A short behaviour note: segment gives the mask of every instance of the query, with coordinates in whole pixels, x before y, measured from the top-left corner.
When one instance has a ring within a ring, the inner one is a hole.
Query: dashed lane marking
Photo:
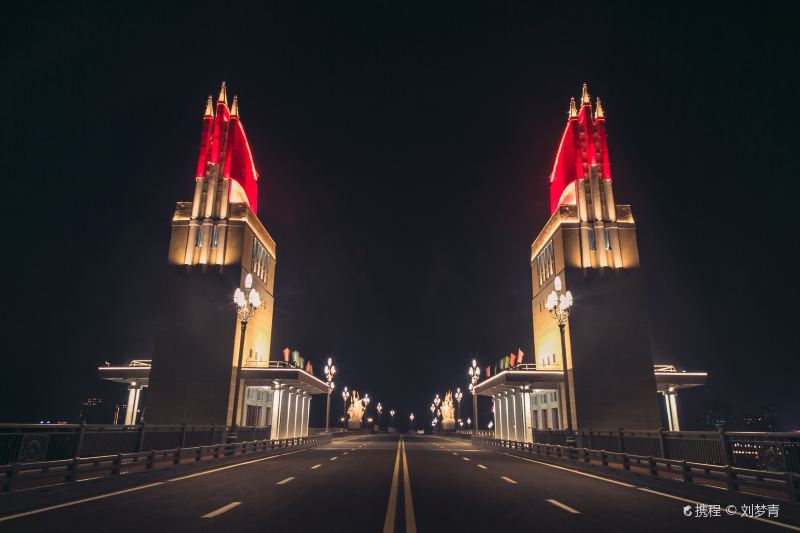
[[[466,461],[470,461],[471,460],[467,457],[462,457],[462,459]]]
[[[545,501],[572,514],[580,514],[580,511],[579,511],[554,499],[546,499]]]
[[[333,457],[328,460],[333,461],[337,460],[338,457]]]
[[[321,464],[317,464],[313,466],[312,465],[311,470],[316,469],[322,466]]]
[[[505,476],[501,476],[501,480],[502,479],[509,483],[513,484],[517,484],[518,483],[514,480]]]
[[[202,516],[202,518],[213,518],[222,514],[242,504],[240,502],[234,501],[218,509],[208,513]]]
[[[277,482],[277,485],[283,485],[288,483],[295,479],[294,475],[289,477],[281,481]]]
[[[477,466],[482,469],[487,469],[487,467],[481,464],[478,464]]]

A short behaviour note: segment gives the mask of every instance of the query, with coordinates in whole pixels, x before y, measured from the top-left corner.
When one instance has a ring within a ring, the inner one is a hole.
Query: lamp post
[[[348,387],[346,386],[345,386],[342,392],[343,404],[343,415],[342,420],[344,421],[346,416],[347,410],[347,406],[346,406],[349,395]],[[343,426],[344,428],[344,424],[343,422]]]
[[[475,418],[475,430],[477,433],[478,425],[477,395],[474,390],[480,378],[480,371],[477,364],[477,362],[474,358],[471,365],[468,369],[468,374],[470,377],[469,390],[473,397],[473,415]]]
[[[367,409],[369,404],[371,400],[368,393],[367,393],[362,400],[364,407],[364,411],[362,417],[362,421],[364,421],[364,426],[366,430],[366,427],[367,422],[365,419],[367,413]]]
[[[328,358],[324,371],[326,378],[328,389],[326,407],[326,421],[325,430],[327,433],[329,429],[330,409],[330,404],[332,392],[334,389],[335,385],[333,381],[333,378],[336,372],[335,364],[333,366],[332,358]]]
[[[572,421],[571,404],[565,340],[565,326],[568,320],[573,303],[573,299],[570,291],[562,292],[562,286],[560,277],[556,276],[554,280],[554,289],[548,296],[545,305],[551,316],[557,322],[560,331],[562,358],[562,366],[564,374],[564,397],[565,403],[568,438],[571,438],[573,428]]]
[[[471,425],[472,421],[471,418],[468,417],[467,420],[468,429],[471,429]]]
[[[460,387],[459,387],[454,395],[454,397],[457,402],[457,419],[461,420],[460,419],[460,405],[463,395],[464,394],[460,391]]]
[[[381,418],[383,407],[381,403],[379,401],[376,407],[376,408],[378,415],[378,424],[380,430],[381,422]]]
[[[413,425],[415,417],[416,416],[412,413],[410,413],[409,417],[411,425],[411,429],[413,430]]]
[[[231,430],[227,440],[232,441],[237,440],[239,398],[241,383],[240,377],[243,361],[244,346],[247,323],[261,305],[261,301],[260,296],[257,290],[253,288],[253,278],[251,273],[248,273],[245,279],[245,285],[244,290],[237,288],[234,293],[233,300],[237,308],[237,316],[240,321],[241,328],[238,359],[234,393],[234,397]]]
[[[392,427],[394,427],[393,422],[393,418],[395,414],[395,410],[393,409],[389,411],[390,417],[390,423]]]

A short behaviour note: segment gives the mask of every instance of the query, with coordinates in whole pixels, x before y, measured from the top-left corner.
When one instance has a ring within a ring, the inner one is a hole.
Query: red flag
[[[522,364],[524,353],[521,349],[522,348],[518,348],[518,363],[521,364]]]
[[[290,350],[287,346],[287,348],[284,348],[283,351],[284,361],[288,363],[289,361],[290,354]]]
[[[309,360],[306,364],[305,371],[310,374],[312,373],[312,370],[311,363]]]
[[[510,367],[512,368],[515,366],[516,362],[516,355],[512,353],[510,355]]]
[[[489,366],[487,366],[485,370],[487,378],[491,376],[491,367]]]

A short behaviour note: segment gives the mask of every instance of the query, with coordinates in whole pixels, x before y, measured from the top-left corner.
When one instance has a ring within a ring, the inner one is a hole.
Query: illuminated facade
[[[258,175],[239,113],[237,96],[230,107],[224,82],[216,102],[209,96],[204,115],[193,201],[178,202],[173,216],[166,274],[161,295],[160,313],[153,354],[145,421],[154,424],[232,424],[235,387],[241,330],[232,298],[235,288],[243,286],[246,275],[251,274],[262,303],[248,322],[244,343],[242,376],[245,385],[240,388],[238,425],[273,425],[273,436],[302,436],[307,430],[310,395],[328,391],[323,382],[298,369],[288,369],[284,363],[269,362],[274,299],[276,244],[257,216],[258,194]]]
[[[569,420],[574,430],[679,428],[676,398],[677,390],[704,384],[707,374],[679,372],[669,365],[654,367],[643,281],[640,269],[635,223],[630,206],[615,203],[605,124],[605,115],[599,98],[593,111],[587,87],[584,83],[579,105],[573,97],[549,178],[551,216],[532,244],[530,257],[532,273],[532,308],[535,368],[525,365],[495,375],[475,387],[478,394],[493,398],[498,438],[531,441],[536,430],[569,428]],[[566,370],[563,364],[561,334],[558,323],[545,304],[558,279],[575,300],[564,326]],[[659,408],[657,392],[664,398],[665,419]],[[572,414],[567,420],[567,404]]]
[[[575,298],[575,308],[566,325],[565,334],[567,369],[574,429],[622,427],[631,428],[654,428],[660,425],[643,283],[640,270],[635,223],[629,206],[615,203],[603,108],[598,98],[593,112],[588,90],[584,84],[579,106],[571,98],[567,122],[559,144],[550,177],[550,218],[534,241],[531,250],[533,330],[537,369],[562,370],[560,329],[544,305],[557,275]],[[538,410],[538,427],[566,427],[563,384],[558,393],[557,415],[548,404],[548,422]]]

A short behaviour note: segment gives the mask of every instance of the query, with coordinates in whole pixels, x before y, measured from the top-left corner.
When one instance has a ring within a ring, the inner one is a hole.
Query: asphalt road
[[[471,446],[470,441],[432,436],[363,435],[341,438],[321,447],[270,457],[249,457],[242,462],[162,480],[65,503],[55,508],[39,507],[23,514],[0,517],[0,532],[70,531],[111,532],[236,531],[345,531],[349,532],[430,531],[576,531],[800,531],[800,526],[733,516],[698,518],[684,516],[684,505],[695,505],[687,499],[639,485],[536,461],[536,457],[522,458]],[[709,502],[725,506],[725,491]]]

